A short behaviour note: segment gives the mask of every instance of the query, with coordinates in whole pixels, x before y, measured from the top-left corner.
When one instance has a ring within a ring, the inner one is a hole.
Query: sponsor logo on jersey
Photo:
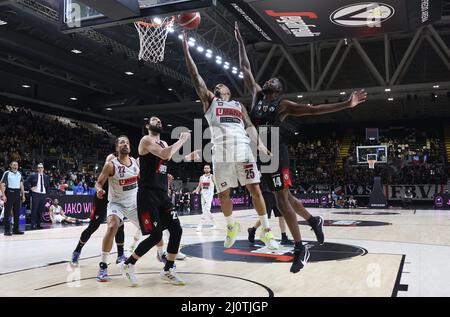
[[[221,117],[225,116],[230,117],[234,117],[240,119],[242,119],[242,113],[240,110],[229,108],[217,108],[216,111],[216,116]]]
[[[313,12],[276,12],[273,10],[265,10],[265,12],[268,16],[277,18],[275,21],[286,34],[291,35],[297,38],[313,37],[320,36],[321,32],[314,32],[317,27],[313,22],[305,19],[314,20],[319,18],[317,14]]]
[[[132,190],[137,188],[137,183],[134,184],[126,186],[123,187],[123,191],[127,191]]]
[[[133,176],[135,177],[131,177],[126,179],[120,179],[119,181],[119,185],[122,186],[126,186],[130,185],[135,184],[138,182],[138,178],[137,176]]]
[[[354,4],[340,8],[332,13],[330,17],[331,22],[337,25],[347,27],[381,27],[382,23],[390,19],[395,13],[395,9],[391,6],[383,3],[373,2],[369,2],[367,3],[360,3]]]

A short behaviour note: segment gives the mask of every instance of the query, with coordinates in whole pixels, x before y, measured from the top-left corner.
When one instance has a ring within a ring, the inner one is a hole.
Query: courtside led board
[[[279,43],[291,46],[308,42],[321,40],[371,36],[386,33],[412,31],[422,26],[441,19],[441,0],[388,0],[378,1],[338,0],[329,1],[303,0],[219,0],[241,21],[258,34],[261,40]]]

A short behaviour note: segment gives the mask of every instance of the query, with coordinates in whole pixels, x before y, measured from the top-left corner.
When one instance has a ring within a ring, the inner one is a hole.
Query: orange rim
[[[175,16],[172,16],[170,20],[166,22],[160,23],[153,23],[142,21],[137,21],[136,23],[144,27],[152,27],[167,26],[173,24],[175,20]]]

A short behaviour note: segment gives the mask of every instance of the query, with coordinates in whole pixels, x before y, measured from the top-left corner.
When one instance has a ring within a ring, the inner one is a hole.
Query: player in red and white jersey
[[[259,140],[257,132],[252,123],[245,108],[240,102],[231,100],[231,93],[228,87],[222,83],[215,86],[214,93],[208,89],[197,68],[189,52],[189,47],[186,33],[184,35],[183,48],[188,69],[191,75],[194,86],[203,106],[204,113],[210,127],[213,147],[213,154],[212,161],[218,194],[221,204],[222,211],[225,216],[227,224],[227,235],[224,244],[225,249],[232,247],[240,231],[240,223],[233,219],[233,206],[230,195],[231,189],[240,185],[246,187],[252,197],[253,204],[260,218],[263,228],[259,239],[272,249],[278,249],[279,245],[275,240],[271,230],[263,197],[259,185],[260,177],[256,162],[250,147],[251,140],[258,143],[262,152],[269,153]]]
[[[96,184],[97,193],[97,197],[102,199],[105,192],[102,187],[108,179],[108,191],[107,220],[107,230],[103,239],[101,261],[97,279],[100,283],[109,281],[107,269],[107,263],[109,254],[112,248],[114,238],[119,227],[124,225],[123,221],[125,217],[131,221],[135,226],[139,228],[139,223],[137,213],[137,201],[138,179],[140,170],[136,159],[129,156],[130,152],[130,143],[127,136],[119,136],[116,141],[116,149],[118,153],[118,157],[105,164]]]
[[[211,168],[209,164],[204,166],[204,172],[205,174],[200,177],[198,186],[194,191],[194,193],[201,193],[201,200],[202,214],[201,221],[197,228],[197,232],[202,232],[203,224],[208,217],[213,224],[212,230],[216,229],[216,222],[211,212],[211,206],[214,195],[214,191],[215,185],[214,176],[211,172]]]

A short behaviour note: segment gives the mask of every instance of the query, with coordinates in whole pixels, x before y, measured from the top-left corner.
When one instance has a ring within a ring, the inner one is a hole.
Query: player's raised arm
[[[103,187],[107,180],[110,175],[111,177],[114,173],[114,164],[109,161],[110,162],[106,162],[99,176],[95,185],[96,193],[97,191],[97,197],[102,200],[105,193],[105,190],[103,190]]]
[[[189,72],[197,94],[202,102],[204,113],[209,109],[210,104],[214,97],[214,95],[207,87],[203,79],[200,75],[197,67],[189,51],[189,46],[187,37],[187,33],[183,33],[183,49],[185,57],[187,67]]]
[[[170,160],[175,153],[190,139],[190,132],[182,132],[178,141],[173,144],[173,145],[163,148],[152,139],[147,137],[143,138],[141,141],[142,147],[148,152],[164,160]]]
[[[251,92],[253,96],[262,90],[262,88],[256,82],[253,75],[248,57],[245,46],[245,44],[239,30],[238,24],[236,21],[235,26],[235,37],[237,41],[239,46],[239,50],[240,66],[244,76],[244,81],[246,86]]]
[[[325,104],[313,106],[310,105],[300,104],[292,101],[286,100],[281,101],[280,110],[280,117],[283,121],[287,116],[294,116],[298,117],[310,115],[319,115],[336,112],[343,110],[349,109],[353,108],[366,101],[367,93],[363,90],[353,92],[351,96],[347,101],[338,103],[330,104]]]

